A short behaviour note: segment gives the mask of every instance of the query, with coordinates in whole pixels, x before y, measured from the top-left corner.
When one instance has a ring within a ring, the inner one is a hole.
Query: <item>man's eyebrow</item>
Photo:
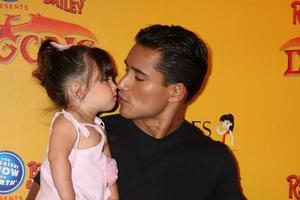
[[[137,73],[145,76],[149,76],[149,75],[137,68],[133,66],[129,66],[127,62],[126,61],[125,59],[124,61],[125,65],[128,67],[129,67]]]

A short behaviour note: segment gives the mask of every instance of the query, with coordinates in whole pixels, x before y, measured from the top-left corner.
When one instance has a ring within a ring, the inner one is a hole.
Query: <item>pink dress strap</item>
[[[90,135],[90,131],[85,127],[88,126],[95,128],[100,134],[102,138],[101,142],[100,143],[101,149],[102,149],[106,141],[106,137],[104,132],[105,128],[104,123],[100,118],[96,117],[94,121],[96,125],[87,123],[81,123],[70,113],[64,110],[61,110],[63,111],[58,113],[57,112],[57,116],[55,115],[54,119],[61,113],[63,114],[66,119],[73,123],[77,130],[77,137],[76,142],[75,149],[78,149],[79,140],[80,140],[79,134],[81,133],[84,137],[89,137]],[[51,126],[52,128],[52,125]]]

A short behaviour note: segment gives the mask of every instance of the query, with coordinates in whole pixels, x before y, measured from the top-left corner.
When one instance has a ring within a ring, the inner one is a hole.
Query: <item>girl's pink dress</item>
[[[103,131],[104,129],[104,124],[100,118],[96,118],[95,121],[96,125],[81,123],[76,120],[71,113],[62,110],[62,112],[56,113],[51,123],[50,132],[51,135],[52,125],[58,115],[63,114],[66,119],[73,123],[77,130],[76,148],[71,151],[69,158],[72,168],[72,180],[74,189],[76,196],[76,200],[107,200],[111,193],[108,187],[112,185],[116,181],[118,172],[116,162],[115,160],[107,156],[103,152],[103,147],[106,141],[106,137]],[[41,185],[40,190],[36,198],[38,200],[59,200],[60,198],[52,179],[49,162],[46,155],[46,158],[41,166]],[[80,139],[79,134],[83,134],[87,138],[90,134],[86,126],[94,127],[98,131],[102,138],[99,144],[91,148],[85,149],[78,149],[79,139]]]

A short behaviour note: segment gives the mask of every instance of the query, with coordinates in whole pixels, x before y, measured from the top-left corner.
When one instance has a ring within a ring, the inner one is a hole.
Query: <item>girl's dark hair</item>
[[[224,121],[227,120],[231,122],[232,124],[232,126],[230,126],[230,130],[233,131],[234,125],[234,119],[233,115],[229,113],[230,114],[225,114],[220,117],[220,121]]]
[[[53,101],[57,105],[61,107],[66,107],[69,103],[67,92],[67,86],[71,80],[79,79],[82,83],[87,84],[87,89],[94,71],[99,71],[99,76],[100,80],[104,80],[109,77],[115,78],[116,74],[114,67],[114,63],[110,55],[105,51],[99,48],[80,45],[76,45],[64,50],[59,50],[51,44],[52,40],[45,40],[41,45],[39,50],[37,59],[38,67],[32,73],[34,77],[38,79],[43,87],[45,88],[48,95]]]
[[[156,67],[157,71],[161,72],[164,78],[163,85],[167,86],[176,83],[183,83],[188,91],[186,102],[192,99],[192,98],[199,90],[207,73],[208,63],[208,51],[204,42],[194,33],[180,26],[155,24],[142,29],[138,32],[135,38],[137,44],[159,51],[161,56],[160,63]]]

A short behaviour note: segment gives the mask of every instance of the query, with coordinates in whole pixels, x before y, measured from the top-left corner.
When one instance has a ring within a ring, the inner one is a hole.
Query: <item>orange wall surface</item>
[[[124,61],[130,48],[134,43],[134,36],[140,28],[156,23],[180,25],[197,33],[209,46],[210,58],[210,70],[207,82],[202,92],[187,110],[186,118],[215,140],[222,140],[222,136],[217,133],[216,128],[221,126],[219,119],[222,115],[230,113],[234,116],[234,146],[227,137],[226,143],[232,150],[238,161],[243,190],[249,200],[276,200],[295,199],[299,196],[300,187],[297,183],[300,179],[300,162],[298,158],[300,135],[300,41],[299,37],[300,33],[300,4],[296,1],[253,0],[207,1],[187,0],[183,1],[159,0],[144,1],[130,0],[107,1],[103,0],[64,0],[62,5],[52,4],[45,0],[18,0],[13,2],[0,1],[0,154],[0,168],[1,166],[1,151],[9,151],[18,155],[24,161],[25,171],[22,185],[10,193],[1,194],[1,180],[0,184],[0,199],[25,199],[35,169],[34,162],[42,162],[46,151],[49,133],[49,126],[54,110],[47,110],[52,105],[43,88],[32,78],[31,73],[36,66],[35,62],[37,51],[42,39],[49,37],[55,38],[61,43],[67,42],[93,44],[105,49],[112,55],[116,62],[118,70],[118,81],[124,73]],[[291,176],[290,182],[286,179]]]

